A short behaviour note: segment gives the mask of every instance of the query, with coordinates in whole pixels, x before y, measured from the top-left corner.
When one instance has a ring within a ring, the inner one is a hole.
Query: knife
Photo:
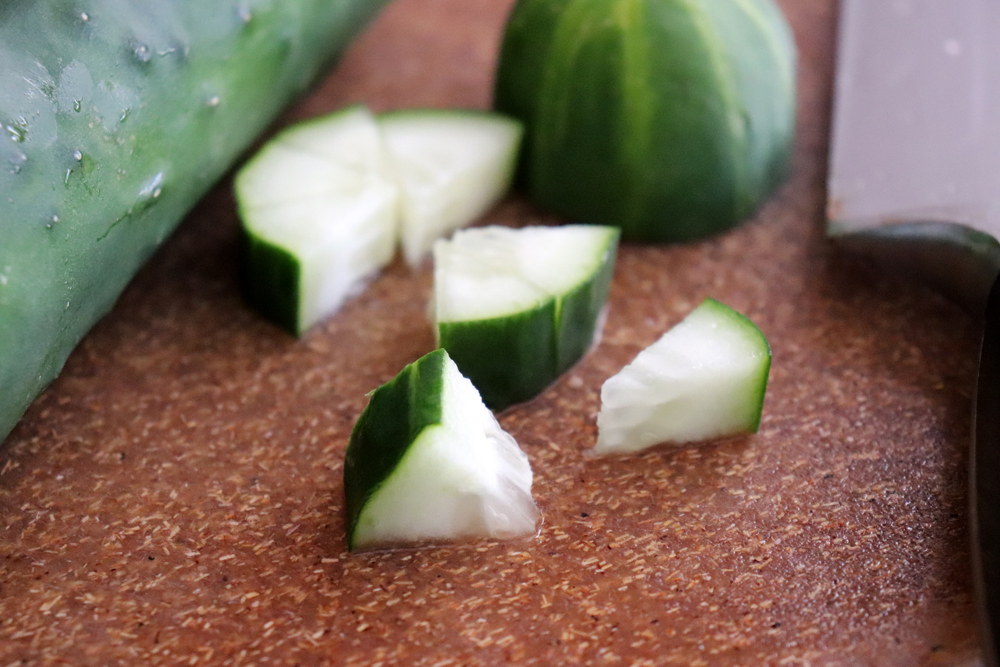
[[[1000,632],[1000,388],[1000,182],[1000,0],[841,0],[828,185],[827,234],[837,245],[875,260],[890,270],[920,279],[957,301],[984,323],[975,404],[969,480],[972,567],[984,662],[988,667],[997,667]]]

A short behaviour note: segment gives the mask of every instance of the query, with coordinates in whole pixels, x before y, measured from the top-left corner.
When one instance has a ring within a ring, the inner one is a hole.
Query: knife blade
[[[1000,3],[996,0],[841,0],[828,184],[827,233],[842,248],[870,257],[888,269],[927,282],[985,321],[974,410],[969,478],[972,567],[984,662],[988,667],[997,667],[1000,629],[1000,345],[1000,140]]]

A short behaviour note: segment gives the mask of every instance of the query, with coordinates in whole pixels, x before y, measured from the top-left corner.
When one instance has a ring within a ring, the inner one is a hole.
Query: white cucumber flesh
[[[653,344],[641,352],[634,361],[603,384],[598,422],[599,433],[595,451],[600,454],[635,452],[657,444],[694,442],[756,432],[759,426],[771,359],[770,347],[761,331],[749,319],[715,300],[708,299]]]
[[[472,383],[463,376],[444,350],[438,349],[405,368],[394,380],[375,391],[353,431],[345,463],[345,493],[348,503],[348,540],[351,551],[435,544],[475,538],[506,539],[535,534],[538,512],[531,495],[532,473],[528,458],[485,406]]]
[[[250,301],[297,335],[337,310],[344,300],[358,292],[377,271],[391,261],[396,248],[398,192],[374,116],[364,107],[356,106],[290,128],[270,142],[237,174],[236,192],[244,228],[254,252],[247,253],[244,270],[249,279],[245,281]],[[266,282],[282,270],[291,275],[278,286]]]
[[[481,216],[507,192],[512,180],[523,130],[520,122],[500,114],[467,110],[415,110],[385,113],[379,117],[379,124],[400,185],[401,238],[404,257],[410,265],[418,265],[430,251],[435,240],[471,223]]]
[[[439,241],[435,250],[435,301],[437,322],[483,320],[510,315],[534,308],[548,300],[568,294],[594,276],[607,262],[609,250],[614,252],[616,235],[612,228],[588,225],[562,225],[564,226],[511,228],[494,226],[470,229],[456,233],[450,241]]]

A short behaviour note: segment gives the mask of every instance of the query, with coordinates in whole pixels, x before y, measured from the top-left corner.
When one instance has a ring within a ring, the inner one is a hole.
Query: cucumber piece
[[[348,523],[347,538],[350,551],[447,542],[465,538],[490,538],[503,539],[534,534],[539,513],[531,496],[532,473],[528,458],[482,402],[474,386],[460,372],[444,350],[438,349],[404,368],[393,380],[375,390],[353,429],[345,458],[344,483]]]
[[[345,299],[360,291],[369,278],[392,260],[396,246],[398,193],[374,115],[360,104],[289,128],[270,141],[236,176],[235,189],[245,232],[242,282],[247,300],[264,315],[298,336],[313,325],[336,311]]]
[[[236,177],[236,190],[245,230],[243,287],[248,301],[262,314],[297,335],[335,312],[345,299],[357,293],[377,271],[391,261],[400,235],[405,257],[412,266],[418,264],[435,239],[477,219],[509,189],[521,131],[519,122],[486,112],[424,110],[386,113],[377,119],[361,105],[292,127],[271,141]]]
[[[411,266],[417,265],[431,249],[436,239],[470,223],[482,215],[508,191],[512,180],[523,129],[521,123],[501,114],[463,110],[411,110],[381,114],[379,121],[401,190],[401,238],[404,257]]]
[[[595,451],[601,454],[634,452],[659,443],[683,443],[756,432],[759,427],[771,360],[771,350],[765,337],[752,321],[718,301],[707,299],[678,324],[638,355],[635,360],[603,384],[598,422],[599,433]]]
[[[625,239],[643,241],[686,240],[725,230],[753,213],[784,178],[790,161],[795,115],[795,44],[782,12],[772,0],[519,0],[509,17],[498,62],[493,107],[524,121],[526,132],[520,176],[535,202],[576,221],[620,225]]]
[[[0,436],[4,438],[39,391],[57,375],[68,355],[92,324],[109,310],[131,277],[187,212],[291,99],[305,89],[346,45],[353,34],[384,4],[384,0],[240,0],[147,2],[138,0],[36,0],[3,3],[0,12],[0,326]]]
[[[481,393],[486,404],[496,410],[535,396],[584,355],[597,336],[612,277],[619,233],[613,226],[568,225],[556,227],[527,227],[519,229],[492,226],[458,231],[450,241],[440,240],[434,245],[434,322],[438,340]]]

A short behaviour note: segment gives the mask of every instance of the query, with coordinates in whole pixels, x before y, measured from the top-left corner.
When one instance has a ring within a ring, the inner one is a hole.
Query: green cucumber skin
[[[747,404],[749,411],[746,415],[747,433],[757,433],[760,425],[772,358],[772,351],[768,341],[761,330],[750,318],[722,303],[712,298],[708,298],[698,307],[712,310],[718,318],[727,320],[731,327],[741,329],[746,337],[757,340],[760,347],[766,351],[766,356],[762,361],[753,384],[760,389],[754,397],[748,397]]]
[[[0,4],[0,264],[0,438],[5,438],[35,396],[56,376],[78,341],[111,307],[131,277],[197,201],[289,101],[306,88],[386,0],[218,0],[176,0],[151,3],[138,0],[37,0]]]
[[[484,403],[492,410],[500,410],[510,405],[530,399],[552,383],[556,376],[557,300],[551,299],[534,309],[512,316],[483,321],[455,322],[443,322],[438,325],[439,344],[446,350],[464,376],[468,378],[479,391]]]
[[[241,291],[246,302],[265,317],[293,335],[300,336],[302,332],[300,325],[300,298],[299,289],[302,271],[301,264],[293,254],[281,247],[248,233],[241,226],[240,279]]]
[[[526,136],[519,182],[537,203],[576,221],[619,225],[628,241],[687,241],[727,229],[752,214],[784,179],[789,167],[795,113],[794,44],[784,16],[770,0],[520,0],[509,18],[499,61],[493,106],[526,122]]]
[[[439,343],[449,354],[461,371],[478,389],[485,404],[492,410],[501,410],[513,404],[531,399],[555,381],[559,376],[583,357],[593,344],[595,331],[608,298],[616,260],[619,232],[613,229],[606,252],[598,269],[591,278],[563,296],[549,300],[515,318],[508,316],[485,321],[445,322],[438,324]]]
[[[344,471],[345,502],[348,522],[347,535],[349,550],[354,550],[354,534],[358,519],[365,504],[397,467],[411,445],[425,428],[441,423],[443,413],[441,402],[446,351],[437,349],[405,367],[397,376],[374,391],[367,405],[354,426],[345,456]],[[400,419],[400,405],[405,413],[406,419]]]
[[[498,59],[498,67],[495,79],[494,108],[524,121],[524,130],[515,180],[516,186],[525,190],[529,189],[528,165],[532,163],[533,121],[535,114],[535,101],[539,98],[542,81],[543,63],[547,60],[551,40],[538,37],[553,34],[563,10],[572,0],[551,0],[547,2],[518,2],[508,18]]]
[[[594,343],[595,334],[608,298],[615,267],[620,231],[616,229],[612,233],[613,238],[609,240],[607,252],[598,270],[593,278],[560,299],[559,326],[556,361],[556,376],[560,375],[582,358]]]

